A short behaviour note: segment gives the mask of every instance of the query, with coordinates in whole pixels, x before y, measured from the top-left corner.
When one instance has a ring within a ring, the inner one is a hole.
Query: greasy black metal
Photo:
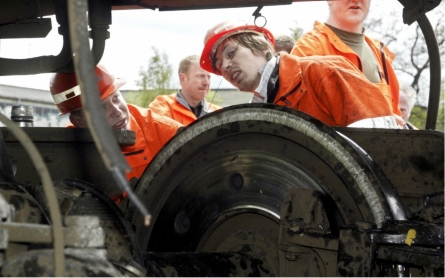
[[[42,38],[46,37],[52,28],[51,25],[51,18],[38,18],[36,19],[26,20],[10,24],[2,25],[0,27],[0,39],[26,38]]]
[[[374,263],[375,259],[375,246],[372,242],[371,234],[366,231],[368,230],[354,227],[354,228],[340,230],[337,271],[339,273],[335,276],[360,277],[376,276]]]
[[[357,152],[372,172],[378,181],[387,201],[393,215],[393,219],[398,220],[405,220],[407,219],[404,206],[395,188],[391,182],[382,170],[368,154],[356,143],[352,140],[346,136],[339,132],[344,138]]]
[[[144,267],[144,262],[141,248],[137,240],[134,232],[128,221],[126,220],[122,210],[118,207],[116,203],[112,200],[100,190],[94,187],[93,185],[83,181],[72,179],[64,179],[63,181],[66,185],[77,188],[92,194],[93,196],[97,198],[111,211],[118,221],[124,231],[127,238],[130,243],[130,246],[132,253],[135,262]]]
[[[253,256],[246,253],[238,252],[217,252],[213,253],[202,252],[198,253],[184,252],[179,253],[146,253],[145,256],[147,268],[147,276],[166,277],[265,277],[272,277],[277,275],[273,268],[265,261],[259,258],[261,256]]]
[[[219,1],[190,1],[186,2],[182,1],[168,1],[146,0],[124,0],[125,3],[137,5],[147,8],[152,9],[157,9],[160,11],[191,10],[202,9],[233,8],[240,7],[256,7],[261,5],[264,6],[285,5],[289,5],[293,2],[298,2],[300,1],[284,0],[246,0],[241,2],[236,0],[227,0],[223,2]],[[317,1],[322,1],[320,0],[314,0]]]
[[[72,72],[73,68],[71,46],[68,27],[67,8],[66,1],[54,1],[56,18],[60,25],[59,32],[63,37],[63,46],[61,52],[56,56],[45,56],[22,59],[18,59],[0,58],[0,75],[16,75],[45,73],[58,71],[65,72]],[[101,59],[105,50],[105,40],[109,38],[108,28],[111,23],[111,1],[94,0],[96,1],[89,1],[91,9],[88,14],[91,22],[91,29],[92,47],[91,52],[93,55],[95,63],[98,63]],[[20,38],[29,37],[26,32],[22,32]],[[39,20],[49,20],[49,24],[51,23],[50,19],[32,19],[31,22]],[[17,37],[19,35],[9,34],[9,36]],[[13,23],[16,30],[16,23]],[[28,23],[27,26],[33,26]],[[0,39],[2,37],[0,32]]]
[[[218,230],[228,220],[232,226],[243,224],[234,217],[244,214],[252,216],[261,215],[258,222],[278,220],[280,208],[290,188],[298,187],[316,190],[331,197],[335,206],[328,209],[336,212],[336,225],[353,224],[357,221],[374,221],[363,195],[355,186],[345,168],[325,149],[312,139],[307,138],[304,134],[274,121],[274,115],[286,114],[286,122],[301,118],[316,126],[319,131],[340,143],[355,159],[364,173],[372,174],[359,155],[341,136],[317,120],[298,111],[279,106],[262,104],[246,104],[227,108],[200,119],[187,127],[159,152],[137,184],[135,191],[147,205],[153,214],[154,225],[142,228],[141,218],[137,214],[133,220],[139,240],[143,248],[155,252],[194,251],[201,246],[210,245],[217,246],[226,240],[232,241],[233,236],[232,231],[227,230],[227,236]],[[190,225],[185,233],[178,233],[174,224],[178,216],[184,212],[190,219]],[[391,213],[379,186],[372,176],[373,187],[384,209],[385,219],[392,219]],[[244,121],[232,122],[219,125],[218,121],[225,119],[234,114],[244,117]],[[265,112],[268,120],[255,120],[256,114]],[[241,190],[233,186],[234,173],[238,178]],[[191,139],[185,139],[195,129],[200,131]],[[221,243],[216,243],[213,234],[218,232],[222,235],[218,239]],[[131,205],[127,213],[132,214]],[[208,123],[208,130],[202,127]],[[261,108],[261,112],[252,109]],[[253,242],[245,243],[255,246]],[[178,143],[181,147],[176,149]]]
[[[106,166],[110,171],[115,167],[122,171],[129,170],[128,164],[121,153],[112,135],[110,127],[106,124],[107,120],[105,114],[99,95],[99,90],[97,86],[97,81],[95,73],[95,64],[90,50],[86,19],[87,1],[77,1],[69,3],[68,7],[69,15],[70,30],[76,75],[82,92],[89,92],[81,94],[84,112],[89,126],[98,149]]]
[[[408,25],[410,25],[421,17],[425,15],[425,13],[437,7],[441,2],[441,0],[397,0],[402,4],[403,8],[403,22]]]
[[[15,183],[17,182],[15,177],[14,174],[13,168],[8,152],[4,139],[3,135],[0,131],[0,182]]]
[[[407,217],[417,219],[417,214],[424,214],[418,204],[425,195],[443,195],[444,185],[444,133],[439,131],[411,130],[388,130],[352,128],[333,128],[350,138],[368,153],[373,160],[378,164],[394,186],[404,205],[407,210]],[[442,204],[437,206],[445,207],[442,200]],[[422,218],[426,219],[427,214]]]
[[[30,137],[40,152],[51,175],[54,180],[71,179],[76,179],[85,181],[92,184],[103,191],[110,196],[122,193],[102,161],[91,135],[88,129],[28,127],[24,127],[23,129]],[[17,171],[15,176],[18,182],[22,184],[34,184],[40,182],[40,178],[36,170],[32,164],[24,148],[16,138],[5,128],[1,126],[0,130],[4,137],[6,146],[11,160],[17,167]]]
[[[336,225],[333,201],[316,191],[307,189],[295,188],[291,188],[281,209],[280,222],[279,250],[280,260],[280,277],[292,276],[296,277],[305,276],[335,276],[336,272],[338,243],[338,237],[339,231]],[[325,208],[331,208],[326,211]],[[332,223],[333,227],[329,224]]]
[[[399,269],[399,271],[409,271],[409,267],[422,268],[426,271],[431,268],[430,275],[434,276],[440,273],[443,277],[444,257],[444,226],[425,222],[401,221],[389,221],[384,223],[382,229],[372,229],[372,227],[353,227],[340,230],[339,251],[339,267],[338,271],[341,276],[376,276],[376,271],[374,261],[382,265],[379,275],[388,275]],[[407,241],[409,231],[415,231],[415,236],[412,242]]]
[[[86,1],[71,1],[68,6],[70,31],[74,60],[75,70],[77,78],[81,91],[89,93],[81,94],[84,112],[89,127],[99,152],[102,158],[103,162],[111,173],[116,183],[123,192],[127,192],[128,197],[146,218],[149,214],[144,205],[134,193],[125,177],[125,171],[131,170],[114,139],[106,118],[103,106],[99,97],[99,90],[97,86],[97,81],[95,73],[95,64],[89,46],[89,42],[87,32],[87,24],[86,19],[87,5]]]
[[[392,263],[396,262],[400,264],[409,266],[412,268],[418,268],[423,269],[423,276],[428,277],[444,277],[444,249],[442,248],[434,249],[417,246],[385,245],[378,245],[376,248],[376,259],[377,263],[382,263],[387,262]],[[383,272],[379,273],[379,276],[387,277],[388,273]]]
[[[107,260],[101,256],[97,256],[97,250],[85,248],[83,249],[72,249],[66,248],[65,253],[66,258],[63,277],[123,277],[123,274]],[[3,264],[0,273],[1,277],[55,277],[55,273],[53,264],[54,258],[54,252],[50,249],[38,249],[24,252]]]
[[[60,68],[64,67],[66,65],[72,60],[72,56],[70,40],[68,32],[67,17],[67,10],[66,1],[55,1],[56,18],[60,25],[59,32],[63,37],[63,45],[60,53],[56,56],[43,56],[24,59],[16,59],[0,58],[0,75],[4,76],[9,75],[20,75],[44,73],[53,72]]]
[[[400,234],[406,236],[409,230],[415,230],[416,234],[412,244],[414,246],[433,247],[433,249],[439,248],[443,250],[444,246],[444,226],[425,222],[409,221],[390,221],[385,223],[382,229],[382,237],[376,236],[375,243],[400,243],[398,242],[393,242],[386,240],[387,238],[384,237],[385,234],[392,234],[396,235]]]
[[[328,214],[332,217],[328,217],[327,212],[324,208],[323,201],[322,202],[323,196],[320,192],[314,190],[297,188],[291,188],[281,209],[280,220],[288,222],[290,230],[295,233],[315,233],[321,235],[328,235],[333,233],[338,237],[338,227],[335,227],[333,232],[331,229],[330,218],[335,226],[335,213],[330,209]],[[331,203],[327,207],[331,208],[333,204]]]
[[[88,18],[91,29],[90,33],[90,37],[93,41],[91,53],[92,51],[94,59],[96,65],[100,61],[103,55],[105,48],[105,40],[110,38],[110,34],[108,29],[112,22],[111,7],[111,1],[95,0],[88,1],[89,9]]]

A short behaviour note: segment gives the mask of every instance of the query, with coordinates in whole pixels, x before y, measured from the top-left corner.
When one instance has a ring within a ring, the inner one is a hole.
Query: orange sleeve
[[[166,116],[172,118],[172,114],[169,102],[163,97],[165,96],[159,95],[161,96],[157,96],[149,105],[148,108],[159,115],[164,116]]]
[[[333,67],[326,71],[324,71],[322,76],[318,76],[320,81],[315,89],[325,107],[333,117],[338,126],[347,126],[357,121],[365,119],[377,118],[385,116],[392,116],[392,109],[378,87],[368,81],[364,75],[357,71],[354,65],[348,60],[341,56],[338,63],[332,63]]]
[[[327,55],[323,51],[321,47],[321,43],[318,38],[312,35],[312,31],[310,31],[299,38],[296,42],[290,54],[302,57],[308,56],[321,55]]]

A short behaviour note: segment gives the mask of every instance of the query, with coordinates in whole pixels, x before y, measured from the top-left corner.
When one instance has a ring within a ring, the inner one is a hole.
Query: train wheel
[[[147,206],[153,217],[152,226],[144,227],[142,218],[136,213],[132,221],[143,249],[152,252],[236,252],[247,251],[262,255],[279,268],[277,249],[281,208],[290,188],[312,189],[330,200],[331,207],[325,208],[330,214],[330,235],[338,238],[338,227],[365,221],[380,227],[385,220],[392,219],[391,209],[380,187],[378,178],[363,160],[358,150],[350,145],[347,140],[332,129],[306,114],[283,107],[265,104],[247,104],[235,106],[215,112],[193,123],[172,139],[158,154],[146,170],[137,185],[135,192]]]

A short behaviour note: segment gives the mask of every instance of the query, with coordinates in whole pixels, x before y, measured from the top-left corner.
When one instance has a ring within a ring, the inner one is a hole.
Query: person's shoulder
[[[131,104],[127,104],[128,107],[131,115],[139,124],[143,123],[147,124],[168,126],[177,128],[178,127],[182,126],[183,125],[175,120],[174,120],[169,117],[160,115],[149,108],[146,108],[140,107],[136,105]]]
[[[176,93],[171,93],[173,94],[163,95],[159,95],[154,98],[153,102],[159,101],[163,101],[170,102],[175,100],[176,98]]]
[[[348,59],[343,56],[339,55],[313,55],[315,56],[301,57],[299,61],[302,68],[315,67],[319,67],[328,68],[334,70],[346,70],[344,69],[353,70],[358,70],[356,66]]]
[[[325,24],[317,21],[314,22],[314,28],[305,33],[297,39],[293,48],[291,54],[299,56],[303,56],[318,55],[324,54],[323,51],[323,46],[329,42],[329,38],[328,38],[330,34],[328,33],[329,29]]]
[[[324,23],[319,21],[315,21],[313,25],[313,28],[302,35],[300,38],[302,37],[313,36],[318,36],[323,33],[325,33],[331,31],[331,29]]]
[[[148,109],[147,113],[147,117],[149,118],[151,122],[155,124],[169,126],[174,127],[178,127],[183,126],[182,124],[175,120],[169,117],[157,114],[157,113],[149,109]]]

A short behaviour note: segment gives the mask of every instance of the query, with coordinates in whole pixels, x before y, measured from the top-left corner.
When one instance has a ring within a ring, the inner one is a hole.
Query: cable
[[[26,188],[21,185],[16,183],[14,186],[17,186],[23,193],[27,195],[40,210],[44,217],[47,222],[47,224],[51,225],[51,221],[49,217],[46,212],[40,204],[29,192]]]
[[[150,224],[151,216],[144,205],[132,191],[128,182],[125,177],[125,170],[132,170],[122,154],[117,144],[109,126],[102,124],[107,122],[105,115],[104,109],[100,100],[96,77],[94,73],[95,69],[94,60],[90,50],[86,15],[87,13],[87,0],[80,0],[78,1],[68,1],[69,28],[74,58],[74,66],[79,85],[82,91],[87,93],[81,95],[81,99],[83,104],[84,114],[97,149],[105,165],[112,175],[118,187],[123,191],[127,192],[130,200],[135,203],[138,210],[144,217],[144,223],[147,227]]]
[[[29,137],[17,124],[13,122],[0,112],[0,121],[7,127],[23,146],[30,157],[33,164],[42,181],[44,192],[48,202],[49,212],[51,217],[52,223],[54,254],[54,275],[58,277],[65,276],[64,246],[64,239],[60,209],[50,174],[41,156],[36,147]]]

